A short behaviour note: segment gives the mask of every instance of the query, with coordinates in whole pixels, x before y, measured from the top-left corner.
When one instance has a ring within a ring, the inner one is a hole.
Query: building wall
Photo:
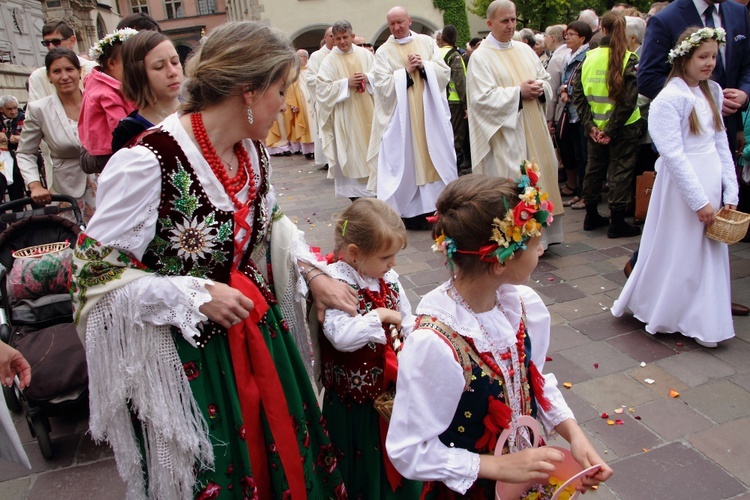
[[[28,92],[26,89],[26,83],[30,74],[36,68],[32,67],[15,65],[12,64],[0,63],[0,95],[11,95],[17,98],[22,106],[28,99]]]
[[[118,0],[122,17],[134,12],[132,4],[146,5],[148,14],[158,22],[163,32],[174,42],[182,56],[200,41],[201,36],[227,21],[226,7],[225,0]],[[201,16],[201,6],[206,13]]]
[[[4,63],[35,67],[39,66],[47,50],[40,44],[41,38],[41,31],[44,21],[42,6],[40,0],[0,0],[0,63]]]
[[[338,20],[346,19],[352,24],[355,34],[376,45],[380,44],[390,35],[386,21],[386,13],[396,4],[379,0],[358,0],[355,4],[349,0],[227,0],[227,13],[230,20],[249,20],[264,21],[286,33],[292,40],[297,48],[316,50],[327,26]],[[432,0],[405,0],[402,4],[408,11],[413,21],[412,29],[417,32],[431,34],[443,26],[442,12],[435,7]],[[468,13],[472,36],[480,36],[488,31],[485,21],[474,14]]]

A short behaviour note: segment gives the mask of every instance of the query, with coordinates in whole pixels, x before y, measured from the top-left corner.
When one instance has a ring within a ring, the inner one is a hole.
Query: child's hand
[[[700,222],[704,223],[705,225],[709,226],[714,223],[715,219],[715,212],[711,204],[709,203],[697,211],[697,215]]]
[[[391,324],[396,325],[397,329],[401,328],[402,317],[400,312],[392,310],[385,308],[378,308],[374,310],[378,313],[381,323],[386,324]]]
[[[532,448],[509,454],[497,456],[491,455],[480,455],[480,464],[479,477],[499,481],[514,483],[519,483],[533,480],[546,481],[555,470],[554,462],[561,462],[564,457],[560,451],[548,447]]]
[[[609,479],[612,475],[613,471],[601,458],[596,452],[588,439],[582,432],[574,434],[575,436],[570,442],[571,452],[578,463],[585,469],[595,465],[602,465],[597,473],[592,476],[582,478],[582,485],[577,489],[583,493],[594,486]]]

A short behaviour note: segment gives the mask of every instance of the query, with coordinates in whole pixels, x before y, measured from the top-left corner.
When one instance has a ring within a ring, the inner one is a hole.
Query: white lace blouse
[[[155,235],[161,192],[161,167],[153,152],[143,146],[120,149],[110,160],[98,180],[97,209],[85,232],[103,244],[124,251],[140,261]],[[140,300],[142,322],[158,325],[171,325],[179,327],[185,339],[195,346],[193,338],[199,335],[198,325],[208,318],[199,311],[200,306],[212,299],[205,286],[212,281],[193,277],[171,277],[152,275],[137,280],[125,286],[136,288]],[[182,149],[211,203],[220,210],[234,211],[233,203],[180,122],[176,112],[159,125],[174,137]],[[307,262],[325,270],[312,254],[304,240],[304,234],[300,231],[292,243],[291,254],[299,261]],[[246,140],[243,145],[248,152],[257,186],[260,182],[259,160],[254,144]],[[265,200],[269,213],[275,204],[275,193],[271,186]],[[248,197],[247,184],[236,196],[243,203]],[[305,280],[299,279],[297,289],[298,293],[306,293]],[[252,209],[248,216],[251,227],[254,214]],[[243,238],[244,230],[236,237]]]
[[[387,452],[398,471],[405,477],[416,480],[444,482],[449,488],[462,494],[476,481],[479,470],[479,454],[445,445],[438,438],[449,426],[457,409],[465,384],[462,368],[456,360],[452,348],[433,331],[417,329],[409,336],[400,355],[396,397],[386,443]],[[417,314],[434,316],[463,336],[471,338],[480,352],[495,350],[503,352],[514,344],[522,313],[519,297],[523,299],[526,310],[526,322],[532,347],[532,360],[542,373],[549,344],[550,316],[541,298],[530,287],[505,285],[497,290],[498,308],[475,316],[449,296],[450,283],[445,283],[426,295],[417,308]],[[538,417],[547,433],[551,433],[557,425],[573,416],[557,386],[557,380],[553,374],[545,374],[544,394],[553,406],[548,413],[539,408]],[[480,330],[480,320],[489,338]]]
[[[362,315],[351,316],[342,311],[334,309],[328,309],[325,314],[325,318],[323,326],[324,333],[335,349],[342,352],[351,352],[363,347],[369,342],[385,344],[386,338],[378,313],[374,310]],[[344,281],[361,289],[366,288],[376,292],[380,291],[379,280],[362,276],[346,262],[340,261],[328,266],[328,270],[331,277]],[[408,299],[395,271],[389,270],[384,277],[386,283],[398,285],[399,293],[399,311],[402,317],[402,333],[406,338],[413,329],[415,319]]]

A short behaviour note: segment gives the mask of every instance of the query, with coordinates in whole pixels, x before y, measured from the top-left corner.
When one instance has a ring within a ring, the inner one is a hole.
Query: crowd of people
[[[648,333],[680,333],[709,348],[735,335],[731,315],[749,311],[731,303],[728,246],[703,236],[718,210],[749,203],[734,153],[747,151],[742,118],[750,92],[750,18],[744,5],[718,0],[682,0],[655,4],[646,16],[621,3],[601,17],[589,9],[566,25],[549,26],[542,34],[518,28],[517,10],[512,0],[494,0],[487,9],[488,36],[458,48],[456,27],[446,25],[435,38],[412,31],[408,10],[395,6],[385,16],[391,35],[374,51],[345,19],[330,25],[317,52],[295,49],[285,34],[260,22],[231,22],[217,28],[196,47],[184,69],[172,43],[146,14],[129,15],[84,58],[75,53],[75,33],[61,20],[44,25],[45,66],[31,74],[25,115],[14,97],[0,98],[3,117],[0,146],[15,162],[0,178],[12,200],[28,193],[36,204],[49,204],[53,193],[72,195],[84,212],[86,227],[76,244],[72,285],[79,334],[88,356],[91,437],[110,443],[131,498],[494,498],[495,482],[545,482],[563,457],[557,449],[534,447],[522,417],[531,416],[569,442],[572,456],[588,473],[576,487],[583,493],[614,474],[578,426],[551,373],[544,373],[551,318],[539,295],[525,285],[545,248],[563,241],[563,207],[586,209],[583,230],[606,228],[610,239],[640,235],[640,228],[629,223],[636,171],[658,170],[640,249],[625,269],[630,278],[611,311],[618,316],[628,312],[646,324]],[[336,195],[353,200],[334,223],[332,262],[321,261],[280,207],[271,180],[271,155],[297,152],[327,167]],[[429,229],[448,266],[447,281],[422,299],[414,313],[393,266],[408,241],[408,229]],[[0,377],[5,385],[16,372],[27,386],[32,373],[19,352],[0,343]],[[605,193],[610,212],[607,218],[598,208]]]

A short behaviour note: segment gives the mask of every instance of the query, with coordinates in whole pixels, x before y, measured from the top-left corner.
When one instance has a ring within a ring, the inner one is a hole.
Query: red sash
[[[381,449],[386,476],[394,493],[401,481],[402,477],[390,460],[387,453],[385,445],[389,424],[384,418],[380,417],[379,421]],[[389,333],[387,331],[386,334],[388,342],[386,346],[382,389],[385,391],[395,384],[397,378],[398,364],[396,353],[391,346],[391,339],[388,338]]]
[[[283,389],[267,345],[257,324],[270,308],[261,293],[251,280],[235,269],[230,276],[229,284],[254,302],[254,307],[246,320],[230,328],[228,336],[242,415],[246,429],[247,442],[254,480],[261,498],[272,498],[268,459],[261,418],[261,407],[265,413],[290,489],[291,499],[306,499],[307,495],[301,455]]]

